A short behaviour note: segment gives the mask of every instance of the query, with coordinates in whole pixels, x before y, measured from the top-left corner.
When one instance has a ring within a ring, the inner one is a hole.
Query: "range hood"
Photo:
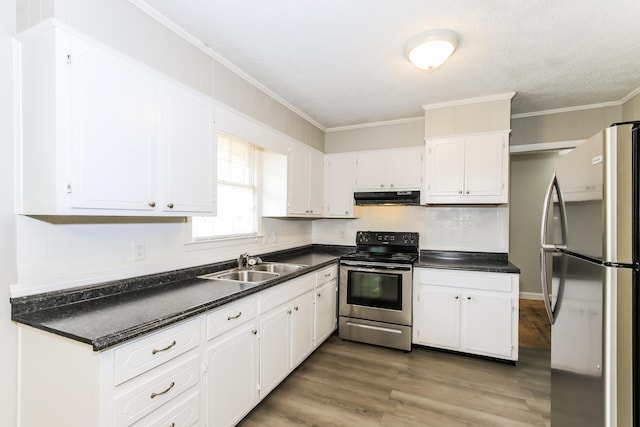
[[[420,191],[382,191],[380,192],[355,192],[354,195],[355,205],[403,205],[416,206],[420,205]]]

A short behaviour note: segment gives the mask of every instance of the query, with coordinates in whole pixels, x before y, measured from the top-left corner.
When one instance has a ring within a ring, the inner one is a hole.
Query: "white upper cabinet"
[[[20,195],[19,214],[72,215],[160,215],[215,214],[215,188],[216,143],[212,104],[186,89],[182,89],[106,47],[101,47],[85,38],[55,26],[41,25],[19,36],[18,63],[20,67],[20,110],[19,171]]]
[[[426,140],[426,149],[424,202],[428,204],[491,204],[508,203],[508,193],[509,171],[508,167],[509,153],[508,137],[509,131],[501,131],[481,134],[439,138],[430,138]]]
[[[323,153],[304,144],[293,141],[290,146],[289,157],[289,174],[288,179],[289,199],[287,205],[287,214],[291,216],[306,216],[323,217],[323,190],[324,186],[323,175]]]
[[[216,200],[217,178],[216,171],[217,141],[214,112],[211,104],[201,97],[174,85],[166,84],[164,102],[164,128],[162,135],[166,138],[163,163],[164,194],[161,208],[167,212],[190,212],[209,214],[216,212]]]
[[[422,183],[423,159],[424,151],[423,147],[411,147],[407,148],[354,152],[354,191],[391,191],[420,190]]]
[[[352,170],[352,153],[337,153],[335,154],[329,154],[324,156],[324,211],[325,217],[333,217],[354,218],[354,203],[351,172]]]

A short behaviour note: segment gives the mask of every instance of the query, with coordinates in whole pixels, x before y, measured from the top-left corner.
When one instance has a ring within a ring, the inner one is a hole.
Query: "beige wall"
[[[609,125],[622,119],[623,106],[610,106],[573,111],[518,118],[512,118],[511,123],[511,132],[510,146],[566,141],[581,140],[588,138]]]
[[[178,80],[261,122],[321,151],[324,149],[324,134],[322,130],[228,68],[179,35],[144,12],[127,0],[20,0],[18,4],[16,20],[19,31],[50,17],[54,17],[85,33]]]
[[[388,123],[336,131],[326,131],[325,138],[324,148],[326,153],[331,153],[357,151],[415,146],[422,146],[424,143],[424,119],[418,118],[396,123]]]
[[[425,137],[433,137],[492,131],[499,131],[509,129],[511,112],[511,99],[505,99],[450,106],[441,108],[425,109]]]
[[[510,207],[510,229],[509,256],[511,261],[521,269],[520,282],[520,291],[524,293],[540,294],[540,271],[539,260],[540,226],[543,199],[553,172],[554,162],[558,156],[558,152],[534,152],[536,153],[517,154],[511,156]]]
[[[622,121],[640,120],[640,94],[637,94],[629,100],[623,104],[622,109]]]
[[[13,100],[11,95],[13,91],[12,74],[12,38],[15,33],[15,10],[16,4],[14,0],[0,1],[0,95],[0,154],[0,200],[4,201],[0,205],[0,273],[0,335],[2,342],[0,349],[0,426],[16,426],[17,366],[17,337],[15,324],[10,320],[9,287],[16,279],[16,226],[13,208],[15,198],[14,187],[13,138]]]

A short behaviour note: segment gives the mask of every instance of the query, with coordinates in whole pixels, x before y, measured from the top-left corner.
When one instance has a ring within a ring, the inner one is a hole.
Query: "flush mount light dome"
[[[424,70],[432,70],[443,64],[451,55],[456,49],[458,42],[458,38],[456,33],[450,30],[433,30],[418,35],[409,40],[405,53],[409,60],[417,67]]]

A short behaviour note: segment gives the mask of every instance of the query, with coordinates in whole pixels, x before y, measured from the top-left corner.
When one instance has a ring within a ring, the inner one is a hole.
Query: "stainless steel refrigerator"
[[[639,261],[640,150],[638,137],[640,122],[629,122],[611,125],[556,161],[555,172],[544,202],[540,248],[542,292],[552,328],[551,363],[551,426],[601,426],[618,427],[638,426],[638,320],[635,312],[639,308],[637,287]]]

